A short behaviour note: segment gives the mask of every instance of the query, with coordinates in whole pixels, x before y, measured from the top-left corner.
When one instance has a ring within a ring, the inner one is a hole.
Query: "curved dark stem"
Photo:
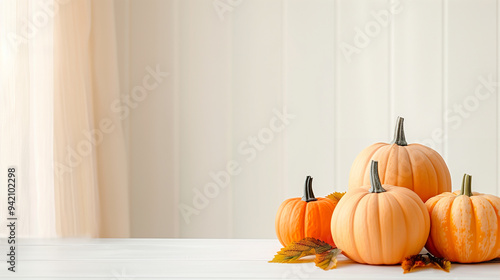
[[[408,145],[406,141],[404,130],[404,118],[402,117],[398,117],[397,119],[394,137],[392,144],[396,144],[400,146],[406,146]]]
[[[474,196],[471,189],[471,186],[472,176],[468,174],[464,174],[460,195]]]
[[[371,160],[371,165],[370,175],[371,183],[371,187],[369,191],[371,193],[377,193],[386,192],[386,191],[382,186],[379,176],[378,169],[378,161]]]
[[[304,192],[304,196],[302,197],[302,201],[310,202],[311,201],[315,201],[317,200],[314,195],[312,187],[312,182],[313,178],[311,176],[307,176],[306,178]]]

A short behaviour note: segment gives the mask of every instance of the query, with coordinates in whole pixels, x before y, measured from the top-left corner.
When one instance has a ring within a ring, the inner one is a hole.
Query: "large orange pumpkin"
[[[450,192],[444,193],[429,199],[425,204],[431,216],[431,230],[426,246],[427,250],[433,254],[440,257],[444,257],[454,262],[467,263],[474,263],[486,261],[496,258],[500,255],[500,198],[492,195],[476,193],[471,191],[471,176],[466,174],[463,179],[461,191]]]
[[[276,216],[275,223],[276,233],[279,240],[284,247],[294,241],[298,241],[306,237],[312,237],[324,241],[335,247],[331,234],[330,229],[331,216],[336,205],[334,201],[328,198],[315,198],[312,188],[312,177],[307,176],[305,184],[304,197],[293,198],[285,200],[280,206]]]
[[[451,179],[449,170],[445,162],[438,152],[426,146],[419,144],[407,144],[403,126],[404,118],[398,117],[393,143],[377,143],[370,146],[365,149],[357,156],[352,165],[349,180],[349,189],[370,184],[370,164],[371,160],[379,161],[380,179],[383,184],[405,187],[416,192],[424,202],[429,198],[444,192],[451,191]]]
[[[339,202],[332,216],[331,229],[333,238],[335,242],[345,255],[356,262],[370,264],[394,264],[401,263],[405,257],[419,253],[425,244],[429,233],[430,224],[428,212],[420,198],[411,190],[401,187],[381,184],[378,174],[378,165],[377,161],[372,161],[370,176],[372,185],[350,189]]]

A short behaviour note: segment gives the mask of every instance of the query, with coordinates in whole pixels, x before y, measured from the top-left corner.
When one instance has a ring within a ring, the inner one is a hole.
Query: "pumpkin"
[[[282,245],[286,246],[292,242],[300,240],[307,237],[312,237],[324,241],[335,247],[331,234],[330,229],[331,216],[336,205],[334,201],[328,198],[315,198],[312,187],[312,177],[307,176],[305,183],[304,194],[303,198],[291,198],[284,201],[280,206],[277,213],[275,221],[276,234]]]
[[[416,192],[424,202],[429,198],[444,192],[451,192],[451,179],[449,170],[445,162],[438,152],[426,146],[419,144],[407,144],[404,131],[404,118],[398,116],[395,132],[394,140],[390,143],[377,143],[370,146],[365,149],[357,156],[352,165],[350,173],[348,187],[350,189],[370,184],[370,164],[371,160],[379,161],[380,179],[383,184],[405,187]]]
[[[378,161],[372,161],[370,174],[371,184],[366,186],[349,190],[339,202],[332,216],[331,228],[332,236],[338,248],[342,250],[347,257],[359,263],[374,264],[394,264],[401,263],[406,257],[420,253],[426,242],[429,233],[430,223],[429,215],[425,206],[417,194],[406,188],[386,184],[382,185],[378,173]]]
[[[430,214],[431,220],[431,231],[425,248],[435,256],[444,257],[453,262],[468,263],[474,263],[486,261],[496,258],[500,255],[500,198],[492,195],[478,193],[471,191],[471,176],[466,174],[463,177],[462,187],[459,191],[443,193],[428,200],[425,204]]]

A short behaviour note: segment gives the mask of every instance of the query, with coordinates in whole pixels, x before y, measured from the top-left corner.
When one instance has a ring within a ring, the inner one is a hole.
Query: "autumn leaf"
[[[344,196],[346,192],[334,192],[330,194],[325,197],[328,198],[332,200],[336,203],[338,203],[343,196]]]
[[[270,262],[273,263],[289,263],[308,262],[312,262],[312,260],[298,260],[305,256],[317,254],[321,254],[330,250],[334,248],[327,243],[317,239],[309,237],[307,237],[299,241],[293,242],[280,250]]]
[[[438,258],[429,253],[425,254],[420,254],[411,256],[406,258],[402,263],[402,267],[405,273],[411,272],[414,268],[419,267],[424,267],[432,264],[436,267],[449,273],[451,266],[451,262],[444,258]]]
[[[448,260],[444,258],[437,258],[429,253],[426,255],[428,255],[430,262],[438,268],[441,269],[446,272],[449,272],[451,268],[451,262]]]
[[[429,260],[422,255],[418,254],[420,255],[413,255],[409,257],[406,257],[404,261],[402,263],[402,267],[405,273],[411,272],[414,268],[418,267],[422,267],[426,266],[429,262]]]
[[[337,255],[342,251],[339,249],[335,248],[317,255],[314,261],[316,265],[320,268],[324,270],[328,270],[336,268],[337,262]]]

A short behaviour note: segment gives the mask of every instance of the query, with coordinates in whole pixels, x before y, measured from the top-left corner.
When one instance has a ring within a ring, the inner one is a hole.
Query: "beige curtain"
[[[40,237],[129,237],[128,165],[122,120],[112,106],[121,100],[117,64],[117,47],[115,38],[114,5],[113,0],[18,0],[0,2],[0,83],[0,110],[1,118],[0,152],[2,179],[8,166],[16,166],[19,186],[17,205],[19,221],[19,236]],[[3,190],[0,194],[0,209],[6,209],[7,193]],[[7,234],[6,227],[1,227],[0,231],[2,238]],[[6,211],[0,211],[0,218],[6,221]]]
[[[54,23],[54,95],[54,135],[55,143],[54,157],[56,162],[55,177],[55,187],[57,231],[60,236],[129,237],[127,161],[122,121],[117,112],[113,111],[112,105],[120,100],[114,18],[113,0],[71,0],[62,5]]]

